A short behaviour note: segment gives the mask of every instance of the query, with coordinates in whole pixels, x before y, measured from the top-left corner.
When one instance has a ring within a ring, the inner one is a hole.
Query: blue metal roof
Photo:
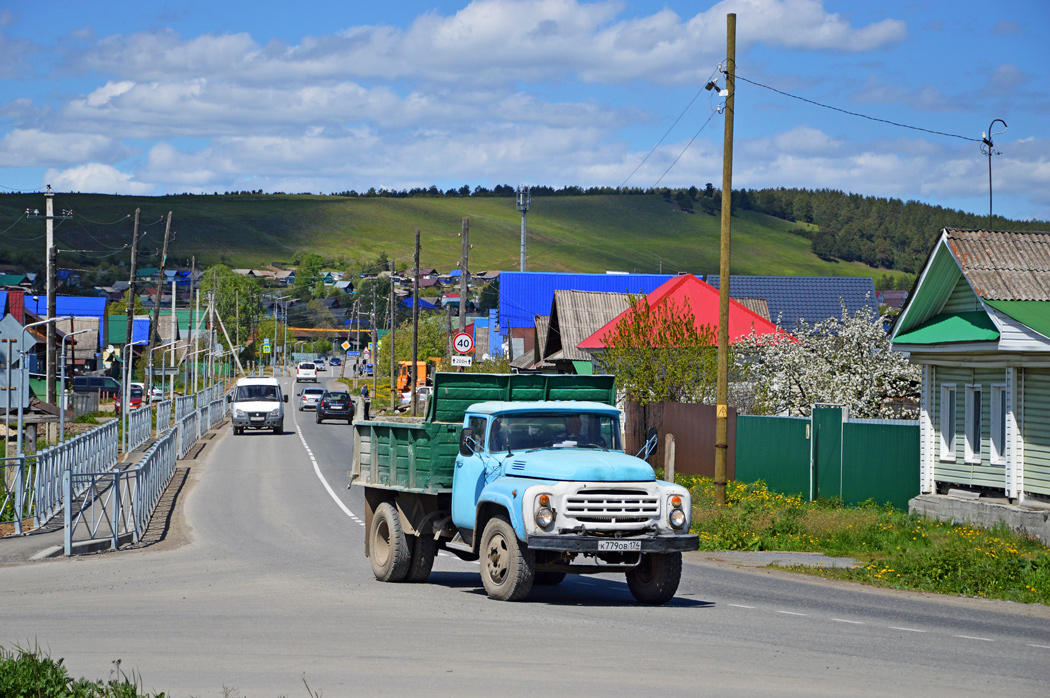
[[[431,310],[438,309],[437,305],[422,298],[419,298],[418,305],[419,309],[424,310]],[[406,298],[401,300],[401,305],[405,307],[412,308],[414,304],[410,298]]]
[[[760,298],[766,300],[771,320],[790,332],[794,330],[799,319],[811,324],[833,317],[842,318],[842,302],[851,316],[867,304],[878,319],[878,309],[873,280],[868,277],[823,277],[747,276],[731,275],[730,280],[730,296],[734,298]],[[709,275],[705,280],[715,288],[719,288],[719,275]]]
[[[105,315],[106,297],[66,296],[58,295],[56,299],[56,316],[92,317],[101,318]],[[30,295],[26,294],[25,299],[25,308],[31,312],[41,317],[46,317],[46,295]]]
[[[499,315],[502,329],[508,327],[534,327],[536,315],[550,315],[555,290],[571,290],[642,294],[648,294],[675,276],[663,274],[610,274],[576,273],[520,272],[502,271],[499,276]]]

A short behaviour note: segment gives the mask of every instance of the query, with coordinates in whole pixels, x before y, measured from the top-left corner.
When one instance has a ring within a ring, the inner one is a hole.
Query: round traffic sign
[[[453,348],[460,353],[468,353],[474,350],[474,341],[471,335],[466,333],[461,332],[461,333],[456,334],[453,340]]]

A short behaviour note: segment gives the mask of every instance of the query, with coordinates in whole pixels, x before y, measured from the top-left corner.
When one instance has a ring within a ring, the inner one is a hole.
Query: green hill
[[[513,270],[519,267],[520,217],[512,197],[356,197],[297,195],[239,195],[140,197],[60,193],[55,195],[55,210],[73,209],[73,218],[55,223],[60,267],[119,263],[130,255],[122,246],[130,242],[134,209],[138,206],[145,235],[140,252],[140,267],[157,263],[167,211],[172,211],[174,236],[169,253],[175,264],[187,263],[192,254],[206,265],[218,262],[240,267],[292,261],[298,253],[314,252],[334,261],[372,258],[381,251],[410,266],[415,228],[422,233],[422,265],[445,269],[459,266],[461,219],[470,219],[471,268]],[[658,194],[637,195],[534,196],[528,218],[528,269],[536,271],[600,271],[718,273],[719,216],[687,212]],[[745,274],[871,276],[885,272],[859,263],[822,260],[811,251],[811,240],[797,234],[800,224],[744,209],[733,216],[733,273]],[[44,221],[22,217],[26,207],[43,209],[42,195],[0,194],[0,258],[33,267],[43,260]]]

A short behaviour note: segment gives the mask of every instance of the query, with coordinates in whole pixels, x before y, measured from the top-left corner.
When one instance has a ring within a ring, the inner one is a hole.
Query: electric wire
[[[817,106],[872,121],[926,133],[974,142],[982,142],[981,139],[963,136],[955,134],[923,128],[854,112],[789,93],[784,91],[735,74],[733,78],[775,92],[779,94]]]
[[[0,235],[4,235],[18,224],[22,219],[26,217],[26,215],[24,212],[19,218],[14,221],[9,227],[2,231],[0,231]]]
[[[653,186],[654,189],[657,186],[685,153],[699,135],[710,122],[716,113],[720,113],[716,111],[712,111],[708,118],[686,145],[681,152],[663,173]]]
[[[112,222],[108,223],[104,223],[92,220],[83,215],[78,212],[74,211],[73,215],[80,218],[83,218],[84,220],[97,225],[114,225],[130,218],[132,214],[127,214],[116,220]]]

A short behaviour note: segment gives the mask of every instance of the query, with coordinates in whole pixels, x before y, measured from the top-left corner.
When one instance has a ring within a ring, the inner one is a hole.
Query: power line
[[[734,78],[748,83],[803,102],[849,115],[902,128],[948,137],[956,138],[973,142],[981,142],[981,139],[968,137],[909,125],[850,111],[837,107],[819,102],[786,92],[770,86],[743,77],[736,73]]]
[[[116,220],[112,222],[108,223],[104,223],[92,220],[75,211],[74,210],[74,215],[96,225],[114,225],[123,221],[131,217],[131,214],[127,214]]]
[[[674,166],[685,153],[699,135],[710,122],[715,114],[720,112],[716,111],[712,111],[708,118],[685,146],[682,151],[660,177],[653,186],[654,189],[666,175]]]

